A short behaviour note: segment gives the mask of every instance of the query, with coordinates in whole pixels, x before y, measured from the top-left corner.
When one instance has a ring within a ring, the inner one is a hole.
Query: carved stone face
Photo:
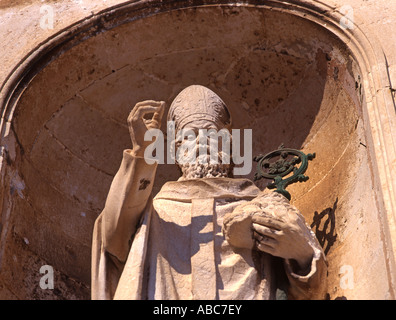
[[[192,151],[196,156],[195,163],[187,163],[179,164],[184,178],[189,179],[211,177],[228,177],[232,175],[232,164],[223,164],[223,155],[221,141],[218,142],[218,149],[215,151],[217,156],[217,163],[210,163],[210,138],[206,139],[203,144],[199,137],[199,132],[202,128],[208,130],[213,129],[217,132],[223,129],[231,129],[231,116],[225,104],[220,97],[208,88],[198,85],[194,85],[188,87],[179,93],[172,103],[168,115],[168,121],[174,121],[176,132],[183,129],[187,130],[192,130],[196,136],[194,147]],[[183,143],[187,143],[187,137],[184,140],[176,144],[176,148],[180,147]],[[202,155],[202,149],[206,151]]]

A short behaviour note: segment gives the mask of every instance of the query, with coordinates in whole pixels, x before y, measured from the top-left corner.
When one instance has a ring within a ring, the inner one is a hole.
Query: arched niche
[[[6,298],[37,298],[89,299],[92,224],[103,207],[111,181],[120,163],[123,149],[132,147],[125,120],[134,104],[145,99],[164,100],[169,105],[180,90],[191,84],[206,85],[220,95],[232,111],[235,129],[253,128],[253,155],[272,150],[282,144],[308,152],[316,152],[316,159],[309,164],[309,182],[290,187],[294,203],[302,212],[324,246],[329,263],[329,295],[330,299],[393,298],[394,294],[391,207],[386,199],[393,196],[384,185],[387,178],[385,156],[378,157],[378,153],[387,154],[376,143],[378,139],[388,139],[376,114],[390,102],[373,92],[381,85],[383,70],[371,70],[378,56],[357,27],[354,31],[341,29],[338,11],[322,4],[304,1],[269,1],[264,5],[254,1],[240,3],[232,1],[180,1],[165,3],[158,1],[141,1],[110,8],[57,34],[22,61],[4,85],[2,93],[2,230],[0,252],[0,284]],[[39,289],[40,267],[45,264],[54,266],[56,290]],[[179,171],[172,165],[160,165],[154,192],[166,181],[178,179]],[[342,277],[345,270],[353,272],[353,288],[345,287]]]

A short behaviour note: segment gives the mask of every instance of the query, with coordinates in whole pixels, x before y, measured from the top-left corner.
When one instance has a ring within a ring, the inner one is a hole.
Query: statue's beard
[[[182,175],[181,179],[183,179],[215,178],[226,177],[233,178],[233,164],[230,156],[227,157],[231,160],[226,163],[223,163],[223,152],[219,151],[216,155],[216,159],[215,163],[210,163],[210,149],[209,144],[204,146],[198,144],[197,142],[196,145],[192,151],[196,153],[196,158],[194,162],[178,163],[178,165],[181,170]],[[199,155],[200,147],[202,152],[202,148],[206,149],[206,154]]]

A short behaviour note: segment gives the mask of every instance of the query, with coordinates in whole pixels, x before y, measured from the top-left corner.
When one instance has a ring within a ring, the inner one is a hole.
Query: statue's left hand
[[[306,270],[310,266],[314,252],[309,242],[310,232],[307,226],[299,221],[300,217],[296,215],[294,219],[281,219],[284,217],[280,217],[255,215],[252,217],[253,227],[253,235],[256,242],[256,248],[261,251],[279,257],[286,259],[293,259],[298,263],[300,270]]]

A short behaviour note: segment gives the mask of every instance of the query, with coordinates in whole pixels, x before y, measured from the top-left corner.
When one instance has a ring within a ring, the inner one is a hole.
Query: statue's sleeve
[[[106,251],[114,256],[120,261],[125,262],[129,251],[130,241],[137,229],[137,227],[151,194],[157,166],[157,163],[151,165],[147,164],[144,158],[132,156],[129,150],[124,150],[123,157],[120,167],[113,180],[106,201],[104,209],[101,214],[103,217],[102,227],[103,245]]]
[[[314,254],[309,269],[302,273],[297,271],[298,267],[295,261],[288,260],[284,260],[285,270],[289,282],[288,291],[288,299],[299,300],[323,300],[326,298],[327,290],[327,262],[323,252],[319,245],[313,244]]]
[[[92,257],[92,299],[111,299],[113,295],[130,249],[131,243],[144,213],[151,204],[152,199],[151,194],[155,176],[157,165],[156,163],[150,165],[145,162],[144,158],[131,155],[131,150],[124,150],[123,157],[120,167],[113,180],[106,200],[105,207],[95,222],[93,234]]]

